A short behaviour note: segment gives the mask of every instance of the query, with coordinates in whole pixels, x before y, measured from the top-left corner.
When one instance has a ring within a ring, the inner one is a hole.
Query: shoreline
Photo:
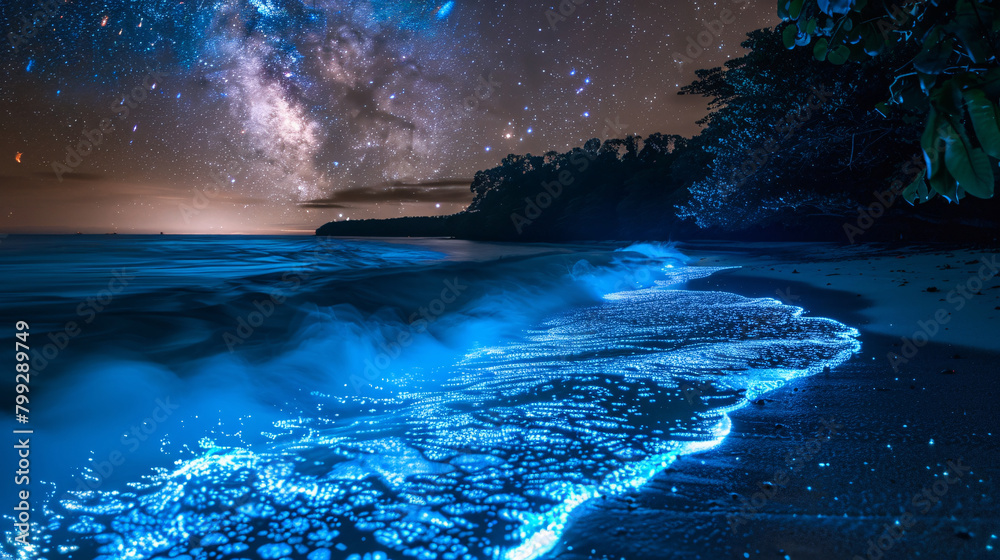
[[[999,515],[990,497],[998,490],[994,474],[1000,455],[995,436],[998,391],[990,364],[1000,363],[1000,343],[982,342],[1000,330],[1000,289],[984,288],[895,373],[886,355],[902,349],[898,338],[912,333],[909,322],[880,320],[895,313],[933,318],[947,292],[925,292],[924,278],[946,287],[968,277],[971,259],[964,249],[888,249],[876,246],[834,247],[829,244],[704,244],[680,246],[696,266],[739,266],[687,284],[686,289],[733,292],[748,297],[772,297],[803,308],[806,315],[829,317],[860,330],[861,352],[832,371],[795,379],[752,404],[731,412],[732,430],[723,442],[712,450],[679,460],[643,488],[625,497],[587,505],[550,557],[563,559],[762,558],[881,560],[900,558],[995,558]],[[911,277],[902,287],[881,288],[899,274]],[[987,286],[1000,286],[1000,277],[992,276]],[[957,344],[966,336],[973,344]],[[856,282],[866,275],[876,280]]]

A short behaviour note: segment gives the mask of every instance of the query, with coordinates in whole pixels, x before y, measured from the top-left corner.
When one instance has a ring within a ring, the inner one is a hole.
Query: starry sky
[[[309,233],[327,221],[455,213],[472,201],[468,187],[475,172],[498,164],[507,153],[542,153],[581,145],[588,139],[654,133],[695,134],[707,100],[675,94],[701,68],[714,67],[743,52],[739,45],[748,31],[777,24],[774,0],[565,0],[454,1],[226,0],[5,0],[0,6],[0,25],[8,54],[0,60],[0,211],[0,231],[34,233]],[[732,12],[729,23],[710,24],[726,10]]]

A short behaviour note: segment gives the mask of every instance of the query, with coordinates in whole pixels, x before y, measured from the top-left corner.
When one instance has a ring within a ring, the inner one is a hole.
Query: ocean
[[[30,546],[13,546],[20,533],[7,513],[5,549],[12,557],[95,559],[482,559],[529,560],[552,555],[582,504],[637,490],[683,455],[711,452],[729,433],[729,413],[793,379],[840,365],[860,349],[855,329],[775,300],[685,289],[687,281],[716,273],[669,244],[524,245],[428,239],[366,240],[284,237],[110,235],[106,236],[9,236],[1,244],[0,309],[14,359],[15,332],[28,332],[30,374],[23,422],[11,404],[3,412],[12,430],[30,430]],[[5,497],[18,495],[14,477],[4,477]],[[0,459],[17,469],[14,453]]]

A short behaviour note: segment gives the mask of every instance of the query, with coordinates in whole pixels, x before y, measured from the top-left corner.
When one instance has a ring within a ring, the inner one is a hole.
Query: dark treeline
[[[915,54],[902,48],[861,63],[834,65],[816,60],[809,49],[785,50],[779,30],[757,30],[743,44],[750,52],[722,67],[697,71],[697,81],[683,88],[680,94],[706,96],[711,111],[701,122],[704,131],[692,138],[656,133],[645,138],[593,139],[567,153],[508,155],[498,167],[478,172],[471,186],[475,198],[466,211],[445,217],[333,222],[317,230],[320,235],[449,236],[471,239],[539,241],[719,238],[864,241],[909,240],[994,240],[998,205],[994,199],[949,203],[940,197],[913,207],[898,194],[924,169],[920,143],[924,114],[902,110],[887,112],[880,105],[886,98],[896,70]]]

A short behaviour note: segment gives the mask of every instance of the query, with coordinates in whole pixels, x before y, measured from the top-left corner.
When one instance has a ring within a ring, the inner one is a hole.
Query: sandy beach
[[[861,352],[848,362],[824,374],[799,379],[732,413],[733,431],[718,448],[682,459],[644,488],[624,498],[587,505],[594,512],[578,516],[556,557],[569,559],[714,558],[821,559],[994,558],[1000,545],[995,495],[1000,451],[997,442],[997,365],[1000,361],[1000,279],[992,267],[996,251],[946,247],[897,247],[866,245],[697,243],[680,247],[700,265],[737,267],[689,283],[689,289],[729,291],[750,297],[771,297],[803,308],[805,314],[833,318],[860,330]]]

